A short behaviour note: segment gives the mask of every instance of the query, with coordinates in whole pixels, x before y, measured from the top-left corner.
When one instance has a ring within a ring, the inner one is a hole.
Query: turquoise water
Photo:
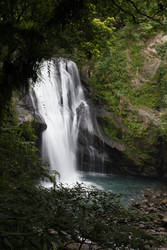
[[[149,189],[160,189],[165,186],[164,182],[153,179],[135,177],[131,177],[115,175],[107,175],[94,173],[86,172],[80,172],[80,178],[83,183],[94,185],[98,188],[105,190],[110,190],[115,193],[118,194],[123,194],[122,200],[126,205],[130,204],[133,200],[137,199],[141,199],[143,196],[145,191]]]

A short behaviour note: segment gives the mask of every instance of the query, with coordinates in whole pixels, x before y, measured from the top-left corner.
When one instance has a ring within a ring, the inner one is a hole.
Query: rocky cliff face
[[[104,114],[109,115],[113,115],[104,109],[101,105],[97,105],[92,101],[92,97],[93,93],[88,83],[88,78],[85,72],[81,72],[81,80],[84,87],[84,91],[88,103],[90,108],[91,116],[94,128],[94,134],[90,135],[84,134],[87,132],[80,129],[79,133],[78,148],[78,166],[79,170],[86,171],[91,171],[95,172],[111,174],[111,173],[118,174],[125,174],[125,161],[127,166],[128,164],[130,174],[130,168],[133,168],[133,161],[124,154],[125,146],[120,142],[108,136],[104,133],[102,124],[101,123],[101,118]]]
[[[149,30],[140,26],[130,27],[125,27],[113,40],[110,55],[103,56],[95,63],[93,67],[86,70],[84,67],[84,72],[92,71],[86,75],[89,77],[89,83],[93,91],[93,97],[97,110],[97,118],[107,138],[112,140],[113,146],[120,153],[121,157],[111,163],[111,168],[119,169],[124,173],[147,176],[160,177],[165,177],[167,174],[167,86],[167,61],[166,57],[167,45],[167,35],[161,31]]]

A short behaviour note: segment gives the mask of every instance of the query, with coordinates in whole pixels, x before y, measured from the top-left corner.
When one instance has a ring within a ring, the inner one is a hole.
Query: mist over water
[[[60,181],[64,183],[73,183],[79,180],[76,170],[77,166],[77,146],[79,130],[81,124],[83,129],[87,130],[90,134],[93,133],[93,127],[90,115],[89,107],[85,99],[79,76],[78,70],[74,62],[62,59],[57,60],[44,61],[41,67],[41,72],[37,82],[33,88],[37,101],[37,105],[34,106],[36,110],[43,118],[48,128],[43,132],[42,139],[42,156],[45,161],[49,162],[50,168],[59,172],[60,176]]]

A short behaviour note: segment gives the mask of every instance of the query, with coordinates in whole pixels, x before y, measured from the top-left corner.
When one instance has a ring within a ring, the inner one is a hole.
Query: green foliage
[[[141,215],[132,213],[121,206],[115,195],[94,189],[88,189],[79,185],[71,189],[63,186],[56,186],[55,177],[49,175],[38,155],[38,151],[35,145],[36,137],[34,128],[32,123],[27,122],[18,127],[14,106],[9,103],[13,89],[29,89],[29,78],[36,81],[38,66],[42,59],[47,59],[53,56],[72,55],[80,61],[93,57],[99,58],[94,68],[94,74],[91,80],[95,95],[95,99],[104,104],[109,111],[113,111],[117,115],[121,112],[121,117],[125,118],[125,124],[131,135],[125,136],[125,128],[120,127],[116,132],[111,132],[115,139],[123,139],[128,145],[130,150],[133,146],[129,138],[136,136],[140,139],[140,121],[136,120],[134,114],[128,118],[129,109],[128,105],[134,95],[134,104],[144,105],[148,94],[141,100],[138,93],[131,92],[130,77],[128,70],[127,48],[131,51],[130,57],[133,73],[144,64],[139,53],[143,46],[138,42],[141,38],[137,31],[133,33],[130,27],[128,31],[127,26],[120,30],[126,23],[138,23],[149,18],[153,21],[144,25],[143,27],[145,35],[151,35],[155,26],[152,22],[159,21],[160,12],[165,15],[166,2],[154,0],[141,2],[137,0],[117,1],[59,0],[29,0],[25,1],[17,0],[0,1],[0,30],[1,34],[0,41],[0,201],[0,228],[0,248],[4,250],[12,249],[16,250],[20,249],[25,250],[33,249],[46,250],[55,248],[60,249],[67,249],[71,243],[78,243],[80,248],[84,242],[91,242],[90,246],[94,244],[104,249],[113,248],[132,248],[145,249],[146,243],[149,247],[161,245],[162,241],[137,228],[136,223],[140,220],[149,220]],[[39,182],[46,179],[50,179],[55,187],[49,190],[40,187]],[[111,134],[110,126],[115,130],[115,123],[105,117],[104,121],[106,134]],[[166,73],[163,73],[160,83],[162,91],[165,87]],[[148,130],[144,126],[142,132]]]
[[[9,103],[5,105],[2,113],[3,121],[1,121],[0,132],[0,211],[0,249],[23,249],[27,250],[32,249],[51,249],[51,242],[43,239],[40,233],[41,218],[47,220],[47,207],[43,204],[47,202],[39,199],[42,198],[40,194],[40,189],[36,186],[43,180],[50,179],[49,174],[38,154],[38,150],[35,145],[36,137],[30,123],[26,123],[19,127],[17,122],[15,109],[13,103]]]
[[[6,105],[3,111],[3,121],[1,121],[0,132],[0,170],[1,186],[5,188],[5,183],[10,183],[15,186],[18,183],[22,184],[27,182],[31,185],[33,183],[38,183],[40,179],[43,179],[48,176],[47,169],[46,171],[41,160],[38,154],[38,150],[35,145],[36,139],[35,132],[31,124],[27,122],[22,124],[21,126],[18,126],[16,116],[16,114],[13,103],[8,103],[10,104]]]
[[[163,15],[161,19],[165,16],[165,12],[166,4],[161,1],[160,4],[157,0],[143,1],[142,4],[138,0],[118,1],[113,0],[111,1],[106,0],[104,1],[73,0],[69,1],[65,0],[56,1],[52,0],[32,0],[22,1],[18,0],[12,1],[8,0],[5,2],[1,0],[0,7],[1,11],[0,16],[0,30],[1,34],[0,41],[0,81],[1,85],[0,106],[11,97],[12,89],[28,88],[28,78],[36,79],[37,64],[44,58],[50,58],[54,55],[70,55],[73,53],[79,53],[82,51],[89,58],[92,56],[99,56],[101,52],[107,50],[110,45],[110,39],[113,30],[121,27],[128,23],[140,23],[146,20],[150,20],[149,24],[145,25],[145,30],[148,34],[159,21],[160,14]]]
[[[116,108],[126,95],[126,102],[128,102],[127,98],[131,93],[130,78],[132,77],[132,73],[135,74],[137,70],[141,69],[143,65],[143,57],[141,54],[142,45],[139,38],[135,38],[135,34],[136,34],[134,30],[136,26],[133,26],[130,34],[128,37],[127,31],[127,27],[126,27],[115,34],[111,41],[112,46],[109,53],[104,55],[100,57],[94,67],[93,72],[93,76],[91,80],[91,83],[93,87],[95,98],[96,100],[100,101],[100,100],[106,104],[107,109],[111,110],[115,112],[119,112],[118,108]]]
[[[155,92],[156,90],[157,104],[157,108],[167,108],[167,102],[166,98],[167,92],[167,84],[166,86],[167,78],[167,74],[166,63],[161,63],[161,64],[153,80],[155,82],[154,86]]]
[[[11,249],[15,250],[19,249],[28,250],[32,249],[33,250],[49,250],[53,249],[52,244],[52,235],[50,235],[48,226],[53,218],[54,213],[50,214],[50,207],[47,205],[49,196],[47,190],[42,190],[39,188],[32,186],[26,186],[26,183],[20,185],[20,183],[13,188],[8,182],[4,190],[0,194],[1,201],[0,206],[0,248],[6,250]]]
[[[62,226],[61,230],[63,231],[70,226],[70,231],[66,230],[67,234],[63,236],[65,237],[64,242],[71,241],[83,243],[87,240],[91,240],[95,244],[105,249],[110,248],[121,246],[127,246],[143,248],[144,250],[144,246],[143,242],[150,241],[152,237],[139,230],[136,229],[135,226],[136,221],[139,220],[141,215],[136,216],[137,214],[130,213],[130,212],[121,206],[117,199],[117,196],[110,192],[106,192],[94,189],[88,189],[80,185],[79,185],[71,189],[62,187],[55,190],[55,196],[53,193],[55,200],[58,196],[57,204],[63,204],[55,210],[58,214],[60,212],[68,216],[68,217],[63,219],[62,221],[61,214],[59,218]],[[80,240],[77,236],[77,232],[81,236]],[[71,228],[76,228],[72,233]],[[150,220],[147,218],[142,218],[145,220]],[[130,233],[132,237],[128,237]],[[67,219],[69,216],[70,221]],[[131,221],[130,225],[127,224]]]
[[[163,58],[164,60],[165,55],[166,57],[167,47],[167,42],[166,42],[163,44],[158,45],[157,44],[156,49],[158,53],[162,60]]]
[[[25,122],[18,128],[20,129],[20,133],[23,137],[27,141],[35,142],[37,140],[37,136],[35,134],[35,128],[33,126],[33,122]]]
[[[42,166],[42,162],[39,158],[34,142],[30,141],[26,141],[24,137],[20,134],[20,129],[9,126],[11,127],[1,128],[0,131],[0,159],[1,165],[0,163],[1,174],[0,174],[2,179],[1,184],[4,182],[10,182],[17,183],[15,182],[23,183],[30,179],[32,183],[37,183],[41,177],[43,179],[47,172]]]
[[[100,117],[100,123],[102,126],[104,130],[104,133],[109,137],[116,140],[117,141],[122,140],[124,135],[123,136],[124,131],[123,133],[123,128],[121,124],[118,125],[118,120],[115,120],[114,122],[114,118],[109,116],[104,116]]]
[[[161,50],[161,59],[163,60],[156,74],[152,77],[146,75],[147,67],[146,55],[143,52],[149,38],[153,37],[158,28],[153,21],[150,21],[139,25],[133,24],[128,25],[116,31],[110,41],[112,45],[110,52],[103,55],[96,61],[92,70],[92,77],[90,81],[93,91],[95,101],[101,105],[107,110],[111,112],[103,116],[101,120],[100,119],[105,134],[117,142],[122,144],[125,148],[125,154],[134,161],[134,166],[136,166],[136,172],[140,168],[142,173],[147,169],[157,168],[157,157],[159,150],[159,144],[158,140],[159,136],[163,134],[163,140],[166,141],[165,133],[166,129],[165,115],[166,113],[166,98],[167,94],[166,83],[166,65],[165,61],[166,49],[166,44],[160,46],[159,55]],[[163,114],[159,120],[158,113],[159,109],[164,109],[164,116]],[[148,71],[149,69],[149,61],[148,63]]]
[[[89,247],[95,245],[104,249],[120,247],[131,247],[141,249],[145,249],[145,245],[154,246],[159,246],[164,242],[154,236],[152,236],[142,230],[137,228],[138,221],[142,221],[150,223],[150,218],[142,215],[131,212],[122,207],[119,202],[117,196],[110,192],[101,191],[93,188],[88,189],[78,184],[72,188],[61,186],[57,186],[55,190],[34,187],[29,189],[23,188],[21,192],[18,188],[12,190],[8,187],[6,191],[9,198],[4,200],[6,194],[0,192],[0,198],[5,201],[0,204],[0,247],[5,250],[10,249],[16,250],[21,249],[25,250],[34,249],[44,250],[56,248],[57,249],[69,249],[71,244],[77,243],[81,247],[86,241]]]
[[[11,125],[12,126],[17,126],[18,122],[17,114],[16,113],[14,100],[13,99],[9,101],[8,101],[6,105],[4,104],[2,108],[1,109],[1,115],[0,126],[4,127],[7,126]]]
[[[65,0],[58,1],[50,0],[31,0],[23,1],[17,0],[13,1],[7,0],[6,4],[1,0],[0,7],[1,11],[0,16],[0,30],[1,34],[0,41],[0,121],[1,119],[1,109],[6,102],[11,98],[13,90],[17,89],[27,91],[29,87],[29,78],[36,82],[38,68],[42,59],[49,59],[54,56],[65,56],[70,57],[73,53],[81,62],[81,60],[95,56],[97,57],[103,51],[107,49],[110,44],[108,41],[112,34],[114,18],[104,15],[100,16],[94,1],[73,0],[69,1]]]
[[[133,105],[140,106],[146,106],[154,109],[158,107],[159,103],[159,97],[157,93],[157,87],[158,87],[156,83],[150,81],[149,85],[148,83],[142,85],[142,88],[136,89],[132,89],[130,97],[130,100]]]
[[[19,127],[11,121],[12,114],[8,116],[6,112],[5,127],[1,125],[0,136],[0,201],[0,219],[0,248],[4,250],[12,249],[16,250],[20,249],[24,250],[35,249],[44,250],[59,249],[70,249],[72,244],[76,243],[79,248],[85,243],[91,246],[95,245],[104,249],[120,247],[138,248],[144,250],[147,243],[150,247],[158,246],[164,242],[164,241],[137,228],[138,221],[142,220],[146,223],[150,223],[149,218],[126,209],[120,204],[119,197],[111,192],[106,192],[92,188],[87,188],[79,184],[72,188],[66,187],[62,185],[56,185],[56,181],[54,177],[49,175],[37,154],[37,150],[34,144],[33,128],[31,128],[31,123],[26,123]],[[47,189],[41,187],[39,181],[49,179],[53,184],[53,188]],[[12,108],[7,109],[12,111]]]
[[[136,73],[137,70],[141,69],[144,63],[144,59],[141,53],[141,50],[143,46],[139,41],[139,40],[135,42],[134,41],[130,50],[131,61],[130,65],[131,63],[131,71],[134,73]]]

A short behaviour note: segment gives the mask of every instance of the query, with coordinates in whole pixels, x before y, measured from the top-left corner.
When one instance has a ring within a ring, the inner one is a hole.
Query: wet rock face
[[[39,129],[39,133],[42,133],[47,127],[46,123],[45,122],[41,115],[38,113],[37,113],[34,115],[35,123],[38,124]]]
[[[22,124],[24,122],[30,121],[30,122],[34,120],[37,124],[38,123],[41,128],[41,131],[45,130],[47,127],[47,126],[44,120],[39,113],[34,110],[33,104],[30,96],[28,95],[27,95],[21,100],[17,100],[16,108],[18,113],[18,116],[19,124]]]
[[[78,166],[79,170],[86,171],[90,171],[111,174],[109,173],[121,174],[128,173],[136,176],[136,172],[133,169],[134,166],[133,163],[124,153],[125,148],[123,144],[116,141],[110,138],[105,135],[101,126],[99,122],[99,115],[103,112],[108,112],[103,110],[99,105],[95,105],[92,100],[92,91],[85,79],[88,77],[83,77],[84,81],[82,81],[84,88],[84,92],[88,102],[90,109],[91,116],[93,123],[94,128],[94,132],[91,136],[88,132],[81,128],[79,132],[78,141]],[[125,171],[125,166],[127,166],[129,172]],[[126,165],[125,164],[126,161]]]
[[[23,101],[19,101],[17,98],[16,110],[17,110],[19,125],[25,122],[30,121],[30,122],[33,121],[34,117],[33,116],[33,112],[30,111],[24,103]]]
[[[88,138],[89,142],[89,144],[91,139],[93,144],[88,147],[86,146],[87,144],[87,139],[85,139],[81,132],[79,136],[78,149],[78,164],[79,170],[86,171],[90,171],[109,174],[113,173],[118,174],[123,174],[127,173],[124,168],[124,164],[126,161],[126,166],[130,167],[129,168],[129,174],[134,175],[137,173],[133,171],[133,162],[131,161],[127,158],[125,160],[125,156],[123,152],[117,149],[114,142],[103,139],[95,134],[90,140],[90,137]]]

